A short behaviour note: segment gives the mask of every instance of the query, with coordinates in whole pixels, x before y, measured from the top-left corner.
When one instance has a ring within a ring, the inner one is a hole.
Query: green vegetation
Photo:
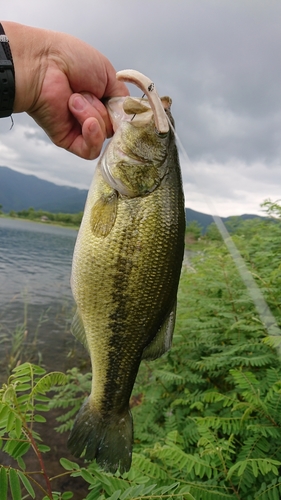
[[[17,464],[17,468],[0,466],[0,484],[1,498],[6,499],[9,485],[13,500],[22,499],[21,487],[29,494],[31,498],[36,498],[32,483],[36,485],[46,494],[46,498],[53,498],[50,482],[41,454],[48,451],[49,447],[41,443],[40,435],[34,430],[34,423],[47,421],[40,413],[48,411],[49,398],[45,395],[54,384],[58,385],[67,382],[64,374],[57,372],[46,374],[44,369],[26,362],[13,369],[13,373],[9,378],[8,383],[3,385],[0,395],[0,426],[1,446],[4,452],[13,457]],[[28,452],[31,447],[38,460],[39,470],[45,481],[45,488],[41,487],[35,478],[26,469],[25,463],[22,457]]]
[[[35,361],[42,360],[42,357],[38,341],[38,337],[40,337],[40,331],[43,325],[47,322],[48,318],[49,308],[42,311],[37,321],[36,328],[29,332],[28,319],[28,304],[25,299],[23,313],[23,318],[21,322],[17,324],[13,331],[7,330],[2,332],[1,317],[0,320],[0,334],[1,356],[2,366],[5,370],[6,374],[10,375],[15,367],[27,361]],[[63,311],[64,318],[66,315],[66,311]]]
[[[193,241],[197,241],[200,237],[202,233],[202,226],[195,220],[193,221],[187,222],[186,227],[186,231],[185,238],[187,243],[192,243]]]
[[[200,249],[191,266],[183,269],[179,290],[177,323],[172,350],[159,360],[142,364],[131,402],[135,426],[133,464],[131,470],[122,476],[105,473],[98,468],[95,462],[82,465],[62,457],[60,462],[67,475],[82,478],[88,485],[87,500],[165,499],[206,500],[278,500],[281,495],[281,373],[280,355],[281,337],[269,335],[223,242],[211,232],[212,237],[204,236],[199,243],[192,243],[193,250]],[[34,498],[34,472],[26,469],[24,459],[27,448],[32,448],[39,461],[44,484],[41,498],[55,500],[72,498],[72,492],[53,492],[44,461],[45,449],[31,424],[42,419],[41,412],[53,408],[62,408],[65,412],[59,419],[57,431],[62,432],[69,431],[75,414],[90,386],[90,376],[74,368],[66,374],[45,374],[41,368],[27,363],[16,368],[0,394],[0,434],[2,450],[16,460],[12,466],[0,467],[0,489],[3,500],[10,487],[13,499]],[[275,220],[247,220],[235,225],[234,240],[273,314],[281,328],[281,272],[280,249],[281,234],[280,205],[267,200],[263,207]],[[51,397],[47,391],[53,384],[57,385]]]
[[[16,212],[12,210],[8,213],[9,217],[25,219],[37,222],[42,222],[46,224],[50,223],[52,224],[65,225],[70,226],[79,227],[83,216],[83,211],[75,214],[59,213],[52,213],[47,211],[41,210],[36,210],[32,207],[28,208],[30,209],[23,210]]]

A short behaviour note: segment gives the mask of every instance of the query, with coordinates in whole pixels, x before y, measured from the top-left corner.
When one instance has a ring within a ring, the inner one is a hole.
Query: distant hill
[[[196,221],[201,225],[204,231],[205,231],[208,226],[213,222],[214,222],[213,219],[212,215],[207,214],[195,211],[195,210],[189,208],[185,208],[186,218],[187,223],[189,222]]]
[[[87,194],[87,190],[83,190],[71,187],[63,186],[59,186],[51,182],[40,179],[36,176],[23,174],[4,166],[0,166],[0,203],[4,212],[8,214],[11,210],[18,211],[32,207],[36,210],[44,210],[56,213],[60,212],[65,213],[78,213],[84,209]],[[208,226],[213,222],[212,216],[204,213],[198,212],[186,207],[186,222],[196,221],[201,225],[204,233]],[[245,219],[255,218],[259,216],[249,214],[245,214],[238,217]],[[222,217],[223,222],[227,221],[229,217]]]
[[[189,208],[185,208],[186,218],[187,223],[193,221],[197,221],[202,227],[202,231],[204,234],[206,230],[209,225],[214,222],[212,215],[207,214],[195,211]],[[254,214],[244,214],[236,217],[243,220],[258,218],[264,218]],[[232,218],[230,217],[221,217],[221,218],[224,223],[230,220]]]
[[[6,167],[0,166],[0,203],[4,212],[8,212],[11,210],[18,211],[32,207],[36,210],[40,209],[56,213],[60,212],[67,213],[77,213],[83,210],[87,194],[87,190],[83,190],[71,187],[63,186],[59,186],[51,182],[40,179],[33,175],[26,175],[18,172]]]

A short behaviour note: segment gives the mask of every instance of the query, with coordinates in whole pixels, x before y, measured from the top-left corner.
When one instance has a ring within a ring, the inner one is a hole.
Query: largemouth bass
[[[97,166],[92,184],[89,191],[84,214],[74,252],[71,283],[77,310],[72,327],[73,333],[88,348],[92,365],[92,387],[90,395],[78,413],[68,441],[69,448],[75,456],[80,456],[85,449],[85,459],[95,459],[107,471],[115,472],[119,468],[121,473],[130,469],[132,457],[133,424],[129,406],[129,401],[141,360],[158,358],[171,347],[176,311],[176,299],[184,248],[185,219],[184,202],[180,169],[174,133],[169,123],[172,119],[170,111],[171,100],[167,97],[160,99],[151,81],[143,75],[132,70],[116,73],[120,80],[133,82],[143,90],[147,98],[112,98],[107,105],[115,131]]]

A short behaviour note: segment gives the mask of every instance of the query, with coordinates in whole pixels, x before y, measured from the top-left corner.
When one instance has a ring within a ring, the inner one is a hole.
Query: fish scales
[[[152,155],[151,148],[155,148],[155,128],[152,114],[149,124],[142,125],[146,132],[141,134],[141,125],[126,149],[127,129],[136,127],[128,122],[120,125],[121,135],[116,132],[100,160],[88,195],[85,210],[74,253],[72,275],[72,289],[77,308],[77,313],[73,328],[75,334],[86,346],[90,354],[92,366],[92,389],[89,397],[78,414],[69,441],[70,450],[78,457],[86,447],[85,457],[89,459],[95,458],[104,469],[114,472],[119,468],[122,472],[130,468],[132,451],[132,420],[129,408],[129,401],[141,359],[158,357],[170,347],[174,324],[176,297],[182,261],[185,224],[184,204],[178,155],[172,130],[159,143],[163,151]],[[111,153],[117,143],[117,150],[122,143],[122,156],[133,159],[115,176],[134,189],[140,184],[140,189],[149,190],[135,196],[121,194],[106,181],[103,170],[105,160],[110,163]],[[151,189],[153,182],[148,178],[143,189],[141,172],[150,168],[139,165],[140,151],[144,158],[154,156],[160,173],[158,185]]]

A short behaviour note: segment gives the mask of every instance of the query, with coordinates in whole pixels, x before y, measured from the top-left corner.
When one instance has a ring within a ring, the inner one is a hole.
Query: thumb
[[[67,149],[71,152],[85,159],[94,159],[99,156],[103,143],[108,133],[105,121],[108,119],[106,110],[102,111],[104,107],[100,101],[92,95],[72,94],[69,100],[69,109],[73,116],[76,120],[71,134],[72,138],[70,143]],[[99,103],[98,105],[95,101]]]
[[[96,118],[105,137],[112,137],[112,127],[107,110],[101,101],[96,97],[94,95],[87,92],[79,93],[72,94],[69,100],[69,109],[74,116],[82,127],[86,119],[91,118]]]

